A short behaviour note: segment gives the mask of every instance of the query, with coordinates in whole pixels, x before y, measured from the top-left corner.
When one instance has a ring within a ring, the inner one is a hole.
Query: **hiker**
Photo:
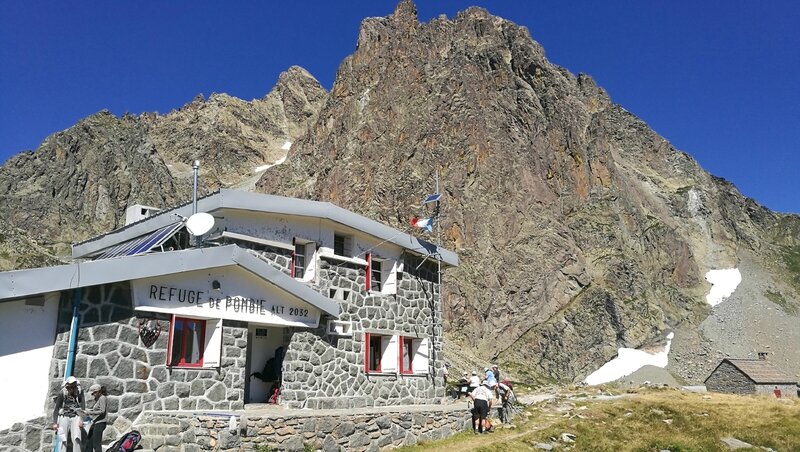
[[[72,446],[72,450],[77,452],[81,450],[81,439],[83,422],[79,413],[85,409],[84,395],[77,380],[74,376],[69,376],[62,386],[56,397],[53,415],[53,429],[58,432],[60,429],[63,436],[59,435],[60,446],[58,450],[66,450],[67,441],[71,436]]]
[[[497,365],[495,364],[494,363],[491,367],[496,381],[499,383],[501,381],[500,376],[500,372]]]
[[[484,428],[493,397],[492,391],[488,387],[487,383],[485,382],[470,393],[469,392],[469,397],[474,401],[474,405],[472,413],[473,433],[484,433]]]
[[[492,370],[488,368],[484,368],[485,376],[485,380],[488,384],[489,388],[493,388],[497,385],[497,381]]]
[[[102,452],[102,437],[107,424],[107,393],[106,388],[96,383],[91,385],[88,391],[93,398],[90,402],[92,406],[90,409],[84,410],[83,414],[89,417],[91,423],[88,432],[89,447],[88,452]]]
[[[477,371],[472,371],[472,375],[469,379],[469,384],[470,392],[474,390],[476,388],[480,386],[480,380],[477,375]]]
[[[498,411],[499,417],[502,423],[508,423],[511,410],[511,404],[513,401],[512,387],[504,382],[498,382],[496,390],[500,404],[498,407]]]
[[[446,387],[449,374],[449,368],[450,364],[447,362],[445,362],[442,372],[444,384]]]

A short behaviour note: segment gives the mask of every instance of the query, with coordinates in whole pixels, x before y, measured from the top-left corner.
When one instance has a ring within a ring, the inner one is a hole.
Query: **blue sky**
[[[680,149],[696,157],[704,168],[735,183],[746,195],[777,211],[800,212],[800,4],[789,0],[751,1],[510,1],[416,1],[422,21],[444,14],[450,17],[470,5],[482,6],[492,13],[528,27],[534,39],[543,44],[549,59],[575,73],[586,72],[608,91],[613,100],[635,114]],[[190,101],[198,93],[224,92],[248,100],[269,93],[280,72],[295,64],[306,68],[329,89],[340,61],[355,49],[359,23],[365,17],[391,14],[396,1],[369,0],[280,2],[122,2],[57,2],[0,0],[0,162],[23,150],[34,149],[49,134],[69,127],[82,118],[105,108],[117,114],[153,111],[166,112]]]

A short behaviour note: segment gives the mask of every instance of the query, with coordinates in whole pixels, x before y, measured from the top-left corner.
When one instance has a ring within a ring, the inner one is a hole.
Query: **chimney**
[[[768,352],[758,352],[758,359],[764,361],[767,359]]]

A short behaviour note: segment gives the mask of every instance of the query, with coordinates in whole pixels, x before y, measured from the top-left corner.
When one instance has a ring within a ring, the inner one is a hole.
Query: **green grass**
[[[794,246],[783,246],[781,249],[781,255],[783,260],[790,275],[791,283],[800,291],[800,245],[796,245]]]
[[[764,293],[765,297],[774,303],[782,308],[786,313],[791,314],[796,314],[798,311],[797,307],[787,301],[783,294],[779,292],[774,292],[769,290]]]

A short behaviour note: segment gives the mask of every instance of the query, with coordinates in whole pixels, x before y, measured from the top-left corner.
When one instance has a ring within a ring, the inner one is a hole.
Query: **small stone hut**
[[[746,395],[750,394],[771,395],[778,389],[782,397],[798,397],[797,379],[788,376],[766,359],[766,353],[759,353],[759,359],[724,359],[711,373],[704,382],[708,391]]]

